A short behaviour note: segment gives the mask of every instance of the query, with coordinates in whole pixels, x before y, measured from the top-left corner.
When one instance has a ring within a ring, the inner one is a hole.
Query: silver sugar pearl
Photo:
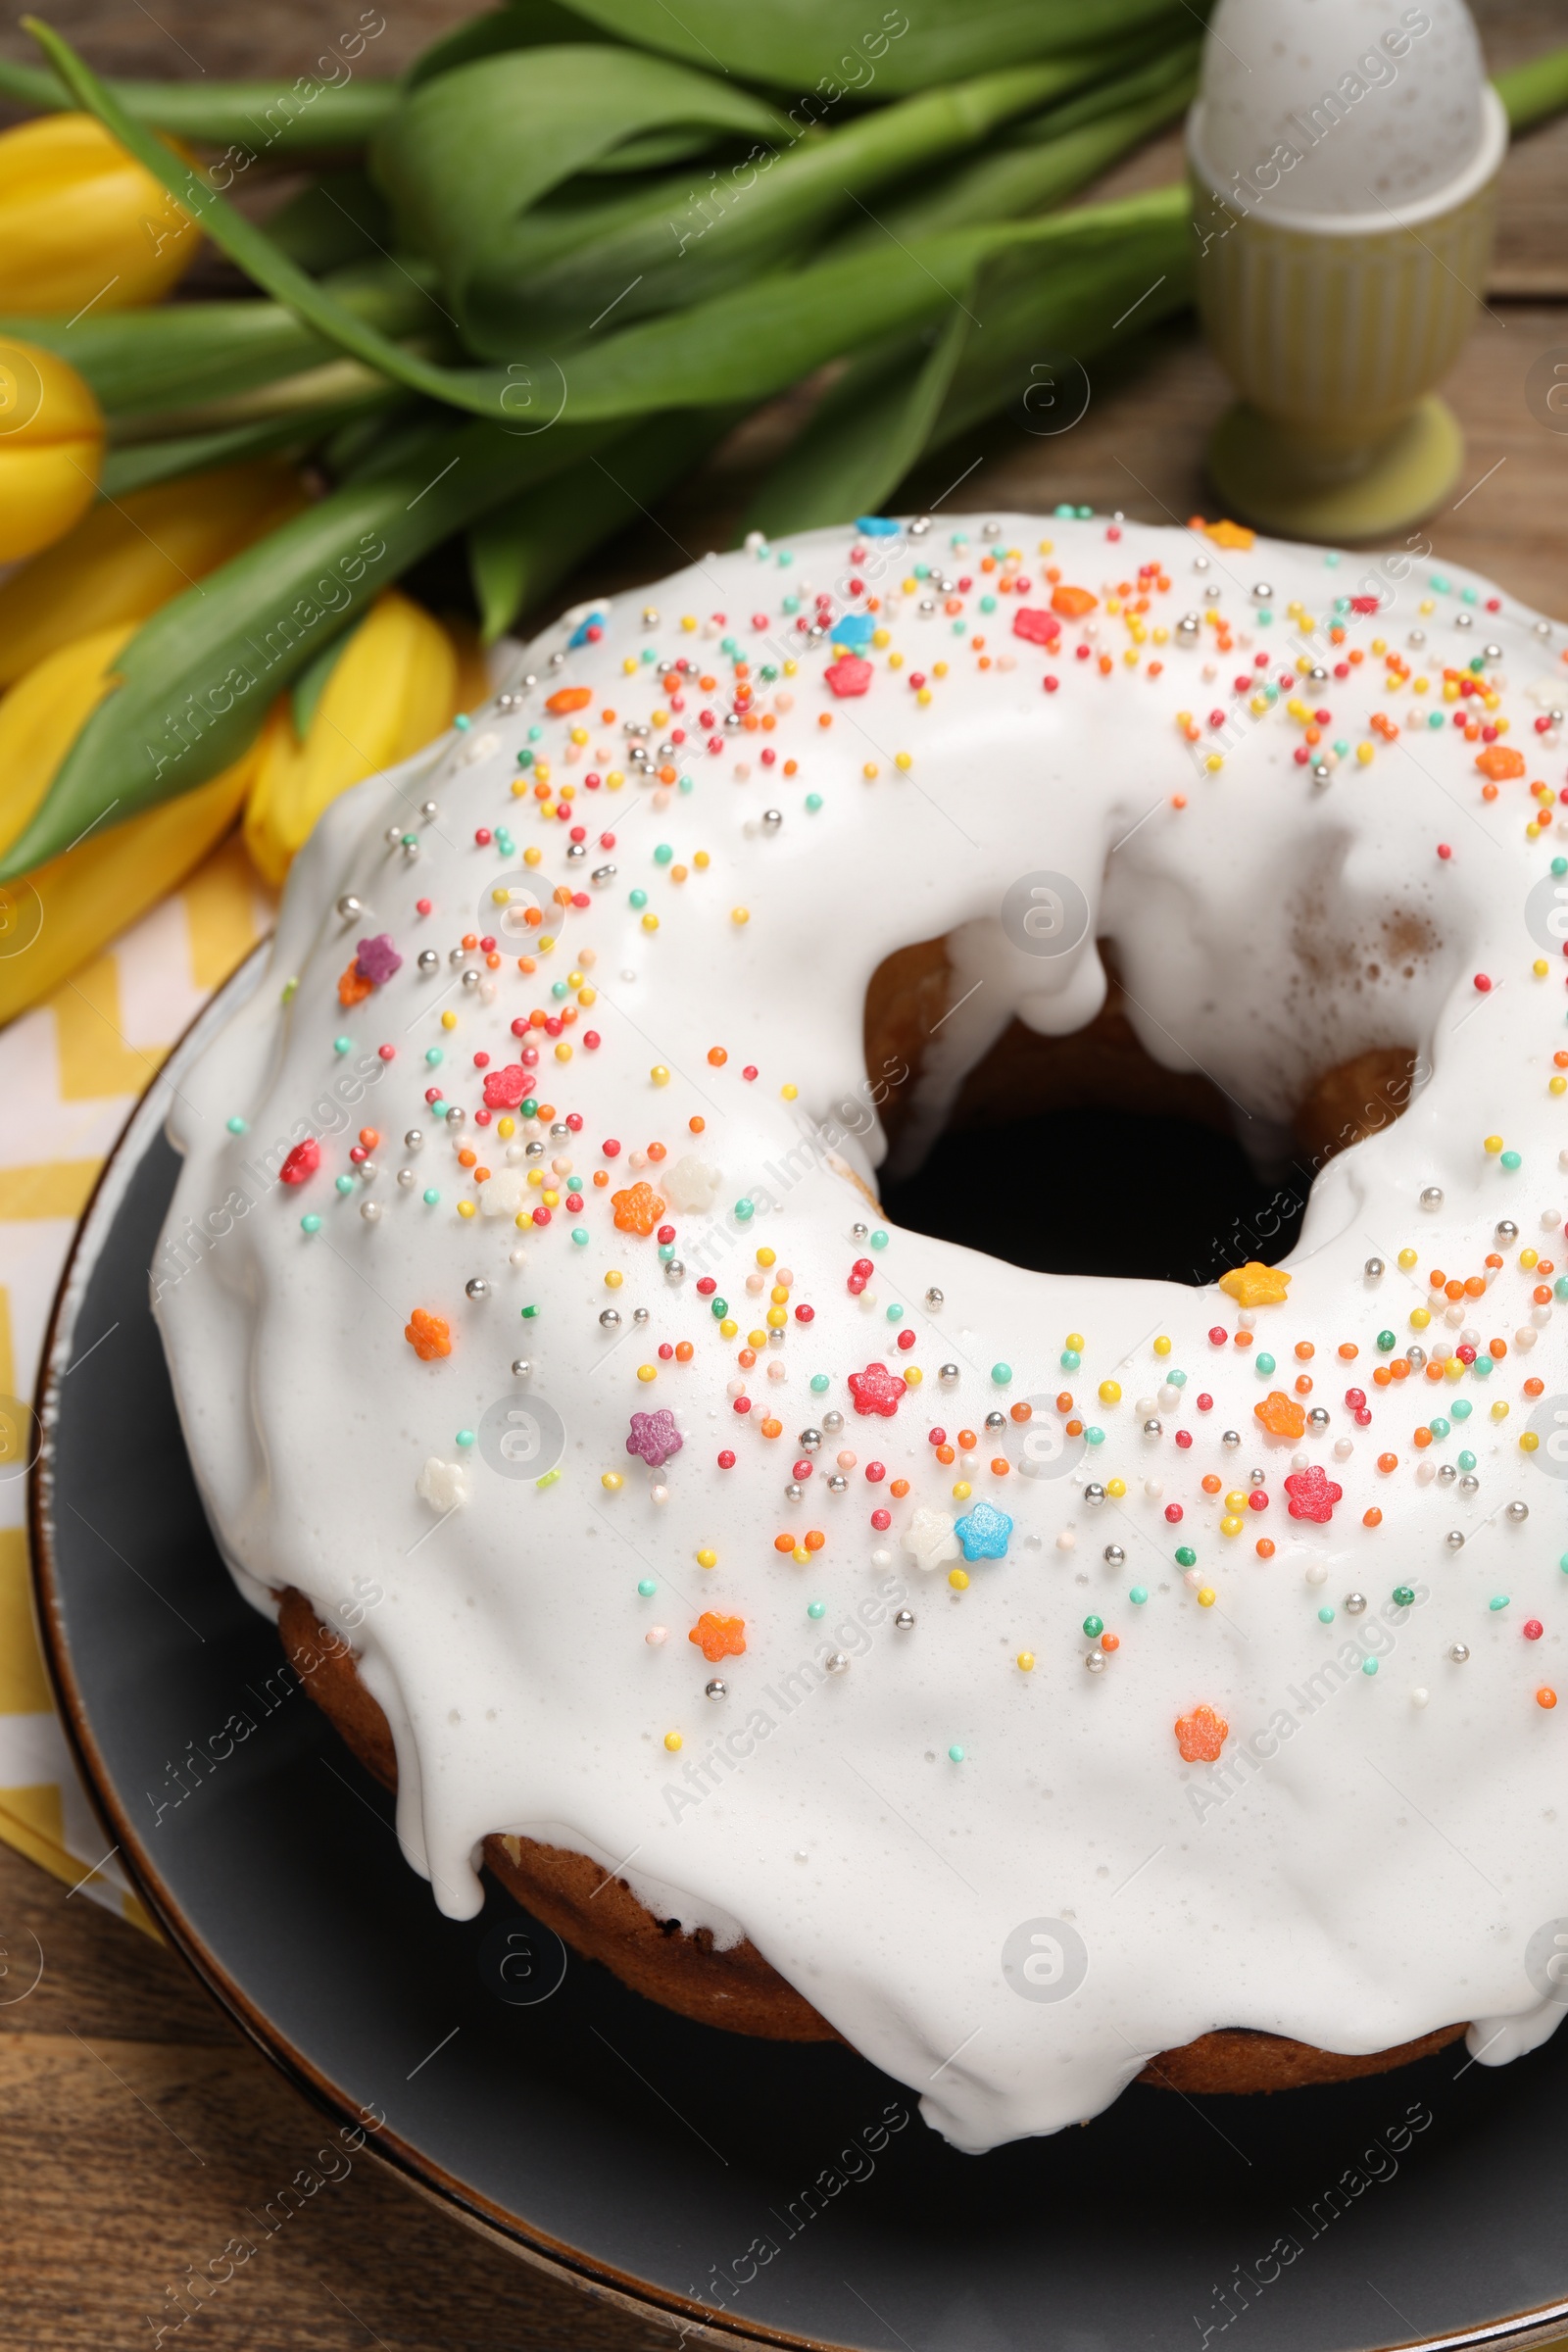
[[[984,1425],[988,1431],[997,1432],[1004,1431],[1006,1424],[1006,1416],[999,1410],[994,1410],[986,1415]]]
[[[813,1452],[820,1448],[823,1441],[821,1431],[813,1427],[808,1427],[799,1434],[797,1443],[803,1452]]]
[[[599,1320],[602,1328],[613,1329],[619,1326],[621,1319],[619,1312],[612,1307],[607,1307],[600,1312]]]
[[[403,837],[403,829],[400,824],[394,823],[386,828],[383,835],[384,841],[388,847],[395,847],[401,844]]]
[[[826,1671],[831,1674],[840,1675],[848,1671],[851,1662],[848,1655],[840,1651],[834,1651],[825,1662]]]
[[[1308,1426],[1320,1433],[1330,1425],[1330,1413],[1325,1407],[1317,1406],[1310,1409],[1307,1415]]]
[[[1249,1473],[1250,1483],[1253,1488],[1263,1486],[1266,1482],[1266,1472],[1260,1467],[1254,1467]]]
[[[914,1614],[906,1607],[898,1611],[893,1621],[895,1629],[901,1631],[908,1631],[913,1629],[915,1622]]]
[[[932,526],[931,516],[921,515],[912,519],[907,528],[907,534],[910,538],[927,536]]]
[[[640,1305],[633,1309],[633,1323],[639,1325],[644,1325],[649,1319],[650,1311],[646,1306]]]
[[[1209,567],[1209,558],[1200,554],[1194,558],[1192,565],[1193,571],[1199,573],[1206,572]]]
[[[1366,1278],[1372,1281],[1380,1280],[1386,1272],[1385,1262],[1381,1257],[1373,1256],[1366,1259],[1363,1271]]]
[[[1221,1444],[1228,1449],[1234,1450],[1242,1445],[1241,1433],[1233,1429],[1227,1429],[1222,1434]]]
[[[1454,1553],[1463,1548],[1465,1542],[1465,1537],[1462,1531],[1457,1529],[1449,1529],[1445,1538],[1445,1543],[1447,1549]]]
[[[792,1504],[803,1501],[805,1489],[800,1483],[792,1481],[786,1484],[784,1491],[785,1499]]]
[[[1510,1245],[1518,1239],[1518,1225],[1512,1219],[1502,1219],[1494,1227],[1494,1236],[1497,1241]]]
[[[1549,639],[1552,633],[1552,624],[1548,621],[1544,619],[1537,621],[1534,625],[1534,632],[1538,638],[1544,640]]]
[[[1419,1200],[1421,1207],[1429,1211],[1435,1211],[1442,1207],[1445,1196],[1442,1187],[1433,1185],[1425,1188],[1420,1192]]]
[[[1083,1498],[1087,1507],[1097,1508],[1103,1504],[1106,1499],[1106,1491],[1104,1486],[1098,1482],[1090,1482],[1083,1491]]]
[[[421,820],[428,824],[434,823],[438,817],[440,812],[438,804],[431,800],[427,800],[420,805],[419,813]]]
[[[446,1111],[444,1123],[450,1133],[455,1133],[466,1124],[466,1113],[461,1106],[453,1105]]]
[[[1426,632],[1416,627],[1409,632],[1407,638],[1407,645],[1415,650],[1425,646],[1426,640]]]
[[[783,824],[783,814],[781,810],[775,808],[769,808],[763,811],[761,820],[764,827],[770,830],[777,830]]]
[[[1367,1605],[1366,1596],[1359,1592],[1351,1592],[1345,1596],[1343,1605],[1347,1614],[1352,1616],[1357,1616],[1365,1612]]]
[[[434,950],[427,949],[420,952],[417,960],[417,968],[421,974],[428,976],[438,970],[440,965],[440,956]]]
[[[360,1212],[362,1217],[368,1224],[379,1221],[382,1214],[381,1204],[373,1200],[363,1201]]]
[[[1480,1479],[1474,1472],[1465,1473],[1459,1482],[1459,1492],[1468,1498],[1474,1496],[1480,1490]]]
[[[988,540],[995,540],[1001,536],[1001,524],[992,518],[982,525],[982,537]]]
[[[1523,1524],[1529,1517],[1529,1505],[1522,1501],[1516,1500],[1509,1503],[1506,1508],[1505,1516],[1512,1524]]]
[[[420,854],[420,846],[416,838],[410,838],[403,839],[403,853],[406,861],[411,863],[417,860]]]
[[[466,1285],[466,1295],[470,1300],[481,1301],[489,1297],[491,1286],[485,1278],[476,1276],[468,1280]]]
[[[543,1156],[547,1149],[546,1145],[540,1138],[529,1138],[524,1147],[524,1157],[530,1160],[536,1159]]]
[[[841,1494],[848,1491],[848,1478],[842,1473],[836,1472],[831,1474],[827,1482],[828,1493],[836,1494]]]
[[[585,843],[568,842],[565,855],[568,861],[583,861],[588,855]]]
[[[1458,1476],[1455,1464],[1445,1462],[1438,1468],[1437,1479],[1438,1483],[1446,1487],[1453,1486]]]
[[[949,1362],[939,1366],[939,1383],[945,1387],[953,1387],[958,1383],[960,1376],[959,1368],[956,1364]]]
[[[1220,586],[1217,583],[1206,585],[1203,591],[1204,601],[1210,603],[1217,603],[1220,599],[1223,592]]]
[[[406,1132],[403,1140],[406,1149],[416,1152],[421,1150],[425,1139],[421,1130],[415,1127]]]
[[[368,1185],[373,1182],[379,1174],[378,1166],[373,1160],[367,1158],[358,1164],[357,1172],[362,1183]]]
[[[404,1166],[397,1171],[396,1180],[399,1186],[404,1189],[412,1189],[417,1181],[416,1173],[412,1167]]]
[[[1085,1668],[1092,1676],[1103,1673],[1106,1663],[1105,1654],[1098,1647],[1087,1651],[1084,1660]]]
[[[450,950],[447,962],[454,968],[461,966],[464,961],[466,951],[460,947]]]
[[[1455,629],[1468,630],[1474,626],[1474,619],[1471,613],[1462,611],[1455,613],[1454,618]]]
[[[855,1222],[851,1228],[851,1238],[857,1241],[863,1241],[869,1238],[869,1227],[861,1222]]]
[[[1272,585],[1265,582],[1260,582],[1253,585],[1250,593],[1253,601],[1261,605],[1271,604],[1275,593]]]
[[[1502,659],[1502,649],[1494,643],[1490,643],[1483,649],[1484,659],[1490,662],[1496,662]]]
[[[513,1376],[519,1380],[526,1379],[532,1375],[533,1367],[531,1359],[519,1358],[513,1361],[510,1368]]]
[[[643,609],[641,614],[641,625],[646,629],[650,630],[658,627],[660,623],[660,613],[657,608],[649,606]]]
[[[1312,763],[1309,771],[1314,788],[1320,790],[1325,789],[1332,780],[1333,768],[1330,762],[1320,759]]]
[[[723,1679],[714,1677],[705,1685],[705,1697],[710,1701],[721,1701],[728,1695],[727,1685]]]
[[[617,869],[612,861],[594,868],[590,878],[598,885],[615,877]]]
[[[844,1416],[836,1407],[823,1414],[822,1427],[827,1434],[837,1434],[844,1428]]]
[[[1163,1423],[1158,1416],[1152,1416],[1144,1420],[1142,1428],[1143,1435],[1149,1439],[1158,1439],[1163,1433]]]
[[[558,650],[549,655],[549,668],[557,669],[564,665],[565,661],[565,654],[564,650]]]
[[[1404,1350],[1406,1360],[1410,1363],[1412,1370],[1418,1371],[1423,1369],[1427,1360],[1427,1351],[1418,1345],[1412,1345]]]
[[[355,920],[365,913],[363,902],[354,893],[345,893],[336,901],[336,910],[340,918],[347,922]]]
[[[1447,1655],[1451,1662],[1462,1664],[1468,1660],[1470,1653],[1468,1645],[1461,1641],[1456,1641],[1448,1646]]]
[[[1319,664],[1314,664],[1306,674],[1311,683],[1325,685],[1329,677],[1329,672],[1326,666]]]
[[[473,992],[479,987],[482,975],[477,967],[467,966],[461,972],[461,984],[466,991]]]
[[[1119,1568],[1125,1564],[1126,1554],[1124,1549],[1120,1544],[1113,1543],[1105,1545],[1102,1556],[1105,1564],[1113,1568]]]
[[[928,1310],[934,1311],[940,1308],[945,1302],[945,1297],[941,1289],[933,1286],[926,1291],[925,1298],[925,1304]]]
[[[667,1282],[676,1283],[684,1279],[686,1268],[684,1262],[678,1258],[672,1258],[664,1264],[664,1276]]]

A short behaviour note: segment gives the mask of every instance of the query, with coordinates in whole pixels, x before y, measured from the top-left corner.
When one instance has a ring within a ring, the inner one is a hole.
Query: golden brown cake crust
[[[641,1903],[621,1878],[607,1875],[586,1856],[525,1838],[492,1834],[483,1840],[486,1865],[521,1905],[582,1956],[601,1961],[631,1988],[698,2022],[763,2038],[802,2041],[843,2038],[748,1940],[719,1951],[706,1930],[687,1935],[673,1922],[661,1922]],[[1234,2027],[1210,2032],[1151,2061],[1138,2080],[1187,2094],[1271,2090],[1354,2079],[1425,2058],[1466,2031],[1459,2023],[1382,2052],[1353,2057],[1326,2052],[1287,2037]],[[292,1587],[279,1593],[279,1637],[306,1690],[361,1762],[391,1790],[397,1788],[397,1759],[386,1716],[360,1680],[351,1644],[319,1621],[307,1594]]]

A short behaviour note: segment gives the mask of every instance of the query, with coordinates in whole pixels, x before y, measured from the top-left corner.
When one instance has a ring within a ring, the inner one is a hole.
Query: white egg
[[[1486,72],[1475,26],[1463,0],[1426,0],[1408,8],[1387,0],[1219,0],[1205,39],[1200,94],[1190,121],[1190,149],[1199,176],[1245,211],[1283,220],[1399,213],[1440,198],[1476,164],[1493,128],[1485,97]]]

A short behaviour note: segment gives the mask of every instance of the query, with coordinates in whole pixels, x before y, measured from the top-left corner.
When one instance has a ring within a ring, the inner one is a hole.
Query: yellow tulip
[[[0,312],[16,315],[75,314],[85,308],[118,309],[152,303],[167,293],[194,259],[201,238],[195,223],[159,183],[89,115],[61,112],[0,133]]]
[[[103,829],[31,874],[0,887],[0,1025],[42,999],[185,878],[231,826],[253,778],[258,754],[254,746],[236,763],[204,786],[155,808],[118,827]]]
[[[0,888],[0,1023],[8,1020],[46,994],[179,882],[232,823],[251,782],[258,755],[255,748],[208,785],[153,808],[120,826],[100,825],[75,846],[30,874]],[[0,700],[0,850],[14,840],[42,798],[64,754],[112,681],[114,662],[134,629],[123,624],[96,632],[54,651]]]
[[[409,757],[448,727],[457,709],[458,655],[451,636],[425,611],[396,590],[388,590],[353,633],[326,681],[303,745],[296,736],[287,697],[273,706],[262,734],[259,761],[245,817],[245,840],[260,872],[278,884],[325,807],[351,785]]]
[[[76,371],[54,354],[19,339],[0,337],[0,562],[30,556],[63,536],[95,500],[106,428],[96,399]]]
[[[144,620],[158,608],[301,510],[306,500],[290,468],[267,460],[160,484],[91,508],[69,533],[0,584],[0,688],[10,686],[60,647],[106,627]]]
[[[39,806],[67,751],[112,683],[114,661],[134,630],[123,624],[72,641],[42,661],[0,701],[0,852],[16,839]]]

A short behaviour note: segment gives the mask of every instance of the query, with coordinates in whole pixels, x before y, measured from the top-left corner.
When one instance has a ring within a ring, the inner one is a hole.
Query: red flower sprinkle
[[[318,1168],[320,1155],[319,1145],[315,1139],[307,1138],[290,1151],[279,1168],[279,1181],[291,1186],[300,1186]]]
[[[1321,1523],[1329,1522],[1334,1507],[1343,1497],[1344,1489],[1337,1483],[1329,1479],[1321,1467],[1314,1465],[1305,1470],[1293,1473],[1285,1479],[1284,1486],[1291,1498],[1288,1506],[1290,1517]]]
[[[848,1383],[857,1413],[863,1416],[874,1415],[893,1417],[906,1393],[906,1383],[884,1365],[871,1362],[862,1373],[849,1375]]]

